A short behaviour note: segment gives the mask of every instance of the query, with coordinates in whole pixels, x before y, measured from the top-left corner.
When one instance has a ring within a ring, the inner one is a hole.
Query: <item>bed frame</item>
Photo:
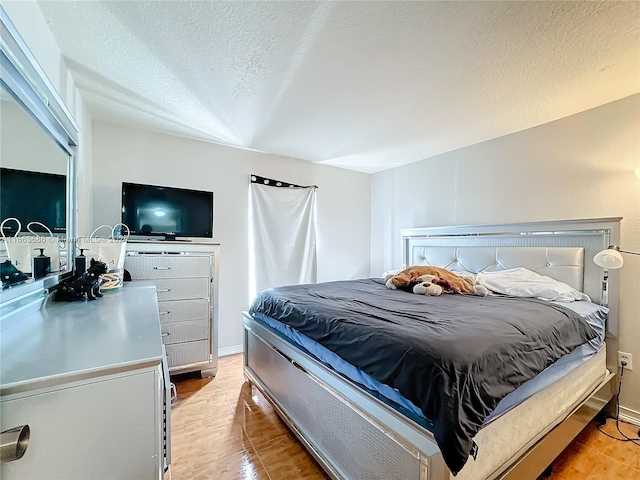
[[[436,442],[431,433],[282,338],[271,329],[255,321],[247,312],[243,312],[244,329],[244,370],[246,378],[264,394],[284,421],[331,478],[337,480],[376,479],[393,480],[446,480],[454,478],[444,463]],[[595,266],[591,260],[597,252],[619,241],[619,218],[526,223],[506,225],[460,226],[402,230],[404,266],[420,264],[473,272],[495,270],[523,266],[566,282],[588,294],[594,302],[609,305],[610,315],[607,330],[610,336],[617,335],[617,276]],[[509,480],[535,479],[613,397],[614,374],[608,373],[558,419],[533,438],[507,462],[485,478]]]

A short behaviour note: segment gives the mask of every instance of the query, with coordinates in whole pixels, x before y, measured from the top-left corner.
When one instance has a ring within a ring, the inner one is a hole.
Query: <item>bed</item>
[[[559,280],[588,295],[596,303],[607,305],[609,312],[606,325],[602,320],[599,345],[594,339],[597,335],[573,340],[574,344],[540,367],[540,373],[516,383],[520,386],[485,403],[478,413],[480,420],[463,415],[442,423],[434,422],[433,410],[408,388],[423,381],[413,372],[405,385],[385,384],[362,356],[348,353],[351,344],[355,353],[363,346],[347,339],[341,349],[334,344],[322,345],[324,334],[302,324],[288,324],[287,312],[296,301],[284,299],[285,308],[243,313],[245,332],[245,375],[275,407],[276,411],[333,479],[397,479],[436,480],[454,478],[471,479],[517,479],[536,478],[595,415],[612,399],[612,373],[606,368],[604,334],[617,334],[617,280],[591,263],[593,255],[618,239],[620,218],[489,226],[410,229],[402,231],[402,256],[404,265],[431,265],[471,273],[499,271],[521,266]],[[331,296],[323,289],[355,287],[370,297],[358,303],[389,305],[383,280],[365,279],[356,281],[306,287],[316,299]],[[479,312],[492,307],[497,299],[455,296]],[[314,306],[317,318],[337,307],[321,303]],[[491,377],[512,376],[514,371],[492,376],[491,369],[477,384],[491,384]],[[393,348],[366,334],[378,351]],[[403,304],[416,297],[407,292],[394,292]],[[583,316],[584,312],[572,313],[565,307],[558,308],[562,317]],[[458,436],[446,436],[451,431],[467,431],[458,445]],[[351,316],[352,305],[343,303],[341,308]],[[463,459],[452,454],[462,444]],[[369,323],[374,323],[378,314],[369,312]],[[442,307],[453,313],[454,306],[444,302]],[[413,314],[411,305],[399,317]],[[442,301],[452,303],[454,295]],[[290,295],[286,288],[279,295]],[[461,411],[469,410],[463,402]],[[585,349],[592,342],[588,355]],[[349,292],[350,298],[360,298]],[[540,314],[535,314],[523,326]]]

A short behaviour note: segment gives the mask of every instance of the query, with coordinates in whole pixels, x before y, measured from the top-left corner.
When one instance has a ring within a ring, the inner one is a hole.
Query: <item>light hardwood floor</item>
[[[174,480],[200,479],[223,480],[322,480],[328,478],[282,422],[269,404],[259,392],[244,382],[242,371],[242,354],[220,358],[218,374],[215,379],[207,379],[186,375],[174,377],[178,392],[178,401],[172,405],[172,462],[171,475]],[[627,442],[620,442],[610,439],[597,431],[594,424],[590,424],[553,464],[552,480],[640,480],[640,447]],[[637,428],[620,424],[627,435],[637,435]],[[612,434],[616,431],[614,422],[610,420],[604,428]]]

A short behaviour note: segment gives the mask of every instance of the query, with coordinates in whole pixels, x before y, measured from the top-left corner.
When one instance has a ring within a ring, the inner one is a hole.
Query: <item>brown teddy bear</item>
[[[401,289],[411,291],[414,293],[435,296],[439,295],[444,292],[449,293],[455,293],[468,294],[480,296],[488,296],[488,291],[483,285],[476,285],[474,276],[461,277],[448,270],[442,268],[430,266],[413,266],[405,269],[395,275],[388,275],[385,280],[387,288],[392,289]]]

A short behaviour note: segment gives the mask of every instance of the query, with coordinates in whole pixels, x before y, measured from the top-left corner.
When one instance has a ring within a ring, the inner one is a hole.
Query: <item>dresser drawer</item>
[[[125,267],[129,272],[133,280],[149,279],[178,278],[210,277],[210,256],[199,256],[195,255],[191,256],[178,255],[174,256],[166,255],[128,255],[125,260]]]
[[[184,342],[188,342],[200,340],[209,340],[210,325],[208,320],[198,320],[196,321],[187,321],[181,322],[163,323],[161,326],[161,331],[163,343],[167,345]]]
[[[186,279],[155,279],[158,301],[198,299],[208,299],[210,284],[208,278],[188,278]]]
[[[152,407],[163,400],[158,400],[159,371],[118,376],[111,375],[83,380],[55,390],[42,389],[36,394],[28,394],[20,398],[0,401],[0,420],[3,430],[28,424],[31,432],[26,451],[21,459],[0,464],[0,478],[7,480],[44,479],[51,480],[88,479],[97,480],[126,479],[162,479],[158,456],[162,451],[163,414]]]
[[[166,344],[166,350],[169,368],[178,367],[189,364],[209,361],[209,340],[200,340],[196,341],[176,344]]]
[[[191,300],[185,300],[163,301],[158,302],[158,306],[161,323],[177,322],[197,320],[204,320],[209,321],[209,303],[207,299],[195,299]]]

